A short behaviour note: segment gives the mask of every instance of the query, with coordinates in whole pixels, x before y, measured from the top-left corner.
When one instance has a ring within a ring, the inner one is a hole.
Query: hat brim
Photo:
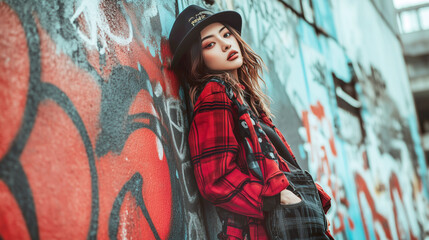
[[[212,15],[204,19],[188,32],[182,40],[177,47],[172,60],[171,67],[174,68],[185,52],[189,50],[190,44],[194,41],[196,37],[199,37],[200,31],[204,28],[212,23],[217,22],[223,23],[228,25],[232,27],[241,35],[242,19],[239,13],[234,11],[223,11]]]

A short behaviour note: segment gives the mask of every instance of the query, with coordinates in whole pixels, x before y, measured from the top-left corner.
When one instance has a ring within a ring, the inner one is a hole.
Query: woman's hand
[[[284,190],[280,192],[280,204],[285,205],[298,203],[302,201],[299,197],[294,194],[294,193],[287,189],[284,189]]]

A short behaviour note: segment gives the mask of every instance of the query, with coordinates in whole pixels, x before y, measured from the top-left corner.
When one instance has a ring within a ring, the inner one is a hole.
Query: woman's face
[[[211,24],[204,28],[201,32],[202,56],[205,64],[207,68],[211,70],[220,71],[232,71],[236,75],[237,69],[241,67],[243,63],[243,59],[239,45],[237,40],[235,37],[223,24],[217,22]]]

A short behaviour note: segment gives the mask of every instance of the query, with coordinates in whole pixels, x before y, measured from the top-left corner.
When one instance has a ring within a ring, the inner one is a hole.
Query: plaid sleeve
[[[239,145],[234,134],[233,104],[223,89],[223,92],[216,92],[205,96],[202,100],[198,99],[194,112],[194,118],[190,128],[189,136],[188,140],[190,148],[191,160],[193,164],[196,181],[201,194],[205,198],[215,205],[239,214],[259,218],[263,218],[262,204],[261,192],[263,187],[262,182],[251,179],[250,176],[240,171],[236,161],[239,149]]]
[[[320,197],[325,214],[326,214],[331,206],[331,198],[322,188],[319,184],[315,183]]]

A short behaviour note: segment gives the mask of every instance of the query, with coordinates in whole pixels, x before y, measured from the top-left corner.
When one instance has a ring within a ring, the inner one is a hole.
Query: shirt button
[[[262,143],[262,139],[260,138],[258,138],[258,140],[261,144]]]
[[[271,152],[270,151],[269,156],[272,158],[274,158],[274,154]]]

